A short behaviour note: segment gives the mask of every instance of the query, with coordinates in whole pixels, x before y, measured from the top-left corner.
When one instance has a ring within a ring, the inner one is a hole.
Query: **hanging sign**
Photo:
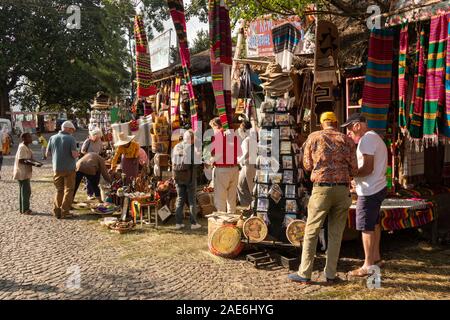
[[[160,35],[149,42],[150,57],[151,65],[151,69],[153,72],[167,68],[170,66],[170,56],[171,34],[171,30],[168,30]]]
[[[311,35],[314,36],[310,29],[314,26],[314,22],[307,25],[299,16],[290,16],[284,19],[276,20],[269,18],[261,18],[251,21],[246,30],[246,37],[247,57],[251,58],[258,57],[274,56],[272,33],[273,27],[288,22],[294,25],[301,33],[301,39],[296,54],[314,54],[314,45],[311,39]]]

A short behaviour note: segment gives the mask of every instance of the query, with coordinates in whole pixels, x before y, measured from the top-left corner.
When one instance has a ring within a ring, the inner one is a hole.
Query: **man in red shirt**
[[[225,131],[219,118],[214,118],[210,123],[210,125],[214,131],[214,136],[212,142],[211,159],[214,166],[214,200],[217,211],[232,214],[236,213],[237,191],[239,172],[239,168],[237,159],[240,155],[240,144],[239,139],[235,132],[231,131]]]

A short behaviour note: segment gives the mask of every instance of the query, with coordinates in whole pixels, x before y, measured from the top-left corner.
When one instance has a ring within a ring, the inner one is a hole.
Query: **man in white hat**
[[[115,144],[116,149],[115,154],[111,162],[111,172],[115,171],[118,161],[121,157],[121,166],[123,173],[125,173],[127,178],[127,182],[130,183],[132,179],[138,175],[139,169],[139,155],[140,147],[139,143],[134,141],[135,136],[128,136],[123,132],[119,133],[119,138]]]
[[[50,138],[47,149],[47,156],[51,155],[54,174],[54,184],[57,190],[54,201],[53,212],[54,216],[59,219],[71,217],[70,210],[72,204],[75,185],[76,171],[76,160],[79,155],[75,138],[73,136],[76,129],[72,122],[66,120],[61,127],[62,130],[57,134]]]

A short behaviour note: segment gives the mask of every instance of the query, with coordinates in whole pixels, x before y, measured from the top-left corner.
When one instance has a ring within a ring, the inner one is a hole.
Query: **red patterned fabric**
[[[136,69],[137,91],[137,96],[144,98],[156,94],[157,90],[156,86],[151,85],[151,70],[150,57],[148,49],[148,43],[142,16],[136,15],[134,23],[134,31],[136,46]]]

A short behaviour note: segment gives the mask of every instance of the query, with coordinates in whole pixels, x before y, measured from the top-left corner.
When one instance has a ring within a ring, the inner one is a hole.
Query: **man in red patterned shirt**
[[[323,130],[311,133],[304,145],[303,165],[305,170],[311,172],[311,180],[313,184],[313,189],[308,205],[308,214],[302,251],[301,264],[298,273],[288,275],[290,280],[302,283],[310,283],[317,243],[320,230],[326,218],[328,217],[328,242],[326,263],[324,272],[327,281],[333,282],[336,277],[336,271],[343,232],[347,221],[348,211],[352,201],[349,189],[351,178],[358,172],[355,143],[347,136],[338,131],[336,115],[332,112],[323,112],[320,118],[321,125]]]
[[[232,131],[226,131],[222,128],[222,124],[219,118],[215,118],[209,122],[214,131],[211,154],[214,167],[214,200],[217,211],[232,214],[236,213],[238,179],[239,175],[239,168],[237,159],[240,155],[240,142],[238,136]]]

